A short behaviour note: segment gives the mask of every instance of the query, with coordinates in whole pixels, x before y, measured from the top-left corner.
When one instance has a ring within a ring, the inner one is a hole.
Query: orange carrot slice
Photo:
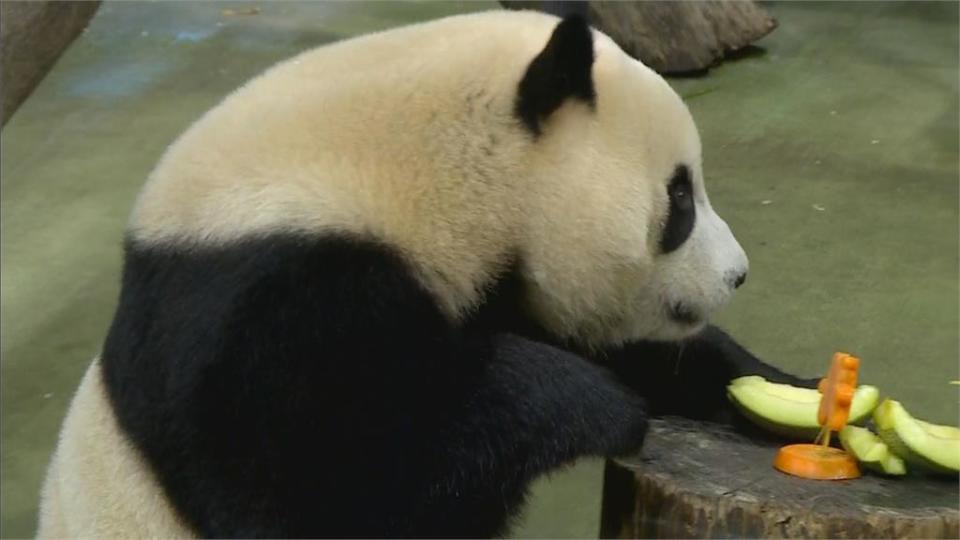
[[[837,480],[858,478],[861,474],[856,459],[840,449],[816,444],[795,444],[783,447],[779,450],[774,462],[774,467],[783,472],[803,478],[819,480]]]

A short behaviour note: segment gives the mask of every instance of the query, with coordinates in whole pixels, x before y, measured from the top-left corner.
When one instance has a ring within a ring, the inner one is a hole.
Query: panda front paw
[[[624,420],[621,432],[610,449],[607,455],[610,457],[622,457],[636,453],[641,449],[649,428],[649,418],[645,404],[641,403]]]
[[[645,400],[625,390],[624,390],[618,400],[620,405],[610,418],[603,424],[604,435],[598,438],[603,444],[598,453],[605,457],[615,458],[628,456],[637,453],[642,446],[649,427],[649,413]]]
[[[792,385],[797,386],[804,388],[816,389],[822,379],[820,376],[815,378],[794,378],[797,380]]]
[[[504,334],[493,340],[494,359],[488,367],[487,378],[483,383],[484,390],[480,395],[500,406],[508,405],[500,424],[500,437],[511,425],[514,431],[525,438],[536,432],[534,447],[542,452],[543,464],[559,465],[583,456],[615,457],[630,454],[640,449],[647,431],[648,413],[646,403],[638,394],[618,381],[611,372],[571,352],[516,336]],[[490,405],[480,405],[477,410],[491,411]]]
[[[785,384],[798,387],[812,389],[816,389],[821,379],[820,377],[814,378],[803,378],[784,373],[779,373],[772,376],[765,377],[768,382],[780,384]]]

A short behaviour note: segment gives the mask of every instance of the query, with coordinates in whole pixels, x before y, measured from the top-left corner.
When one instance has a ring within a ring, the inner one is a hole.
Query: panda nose
[[[745,283],[747,275],[745,271],[736,276],[732,284],[733,288],[736,289]]]

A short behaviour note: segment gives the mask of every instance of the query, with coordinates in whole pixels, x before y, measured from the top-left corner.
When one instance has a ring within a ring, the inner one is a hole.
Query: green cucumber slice
[[[881,439],[867,428],[847,425],[838,433],[841,444],[845,450],[856,458],[866,468],[889,475],[906,475],[906,467],[904,461],[893,452],[889,448]]]
[[[815,389],[802,388],[784,384],[772,383],[759,376],[747,376],[732,380],[727,388],[729,398],[746,417],[764,429],[792,439],[811,441],[821,430],[816,418],[822,394]],[[879,391],[875,386],[861,385],[855,391],[848,423],[852,424],[865,421],[879,402]]]
[[[932,471],[955,475],[960,471],[960,429],[950,426],[930,424],[913,418],[899,402],[886,398],[876,409],[873,417],[880,437],[892,451],[910,463],[918,465]]]

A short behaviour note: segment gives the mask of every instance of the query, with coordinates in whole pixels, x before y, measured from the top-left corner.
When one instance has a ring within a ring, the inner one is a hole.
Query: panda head
[[[745,279],[748,267],[747,257],[728,227],[712,208],[704,184],[699,136],[686,105],[659,75],[623,52],[609,38],[590,29],[582,18],[573,16],[558,23],[544,48],[530,63],[519,86],[515,110],[532,140],[528,172],[537,207],[528,211],[524,228],[529,236],[521,260],[528,288],[528,306],[544,325],[559,336],[591,346],[615,344],[630,340],[677,340],[697,333]]]
[[[590,347],[639,339],[681,339],[696,332],[729,297],[747,271],[747,259],[724,222],[713,212],[704,186],[698,135],[688,110],[664,80],[577,17],[562,19],[537,12],[494,11],[457,16],[361,37],[307,51],[255,78],[207,113],[170,147],[150,176],[131,217],[131,237],[143,245],[216,245],[279,234],[347,234],[394,247],[410,262],[416,276],[452,320],[462,320],[475,310],[511,262],[523,283],[521,301],[528,315],[557,337]]]

